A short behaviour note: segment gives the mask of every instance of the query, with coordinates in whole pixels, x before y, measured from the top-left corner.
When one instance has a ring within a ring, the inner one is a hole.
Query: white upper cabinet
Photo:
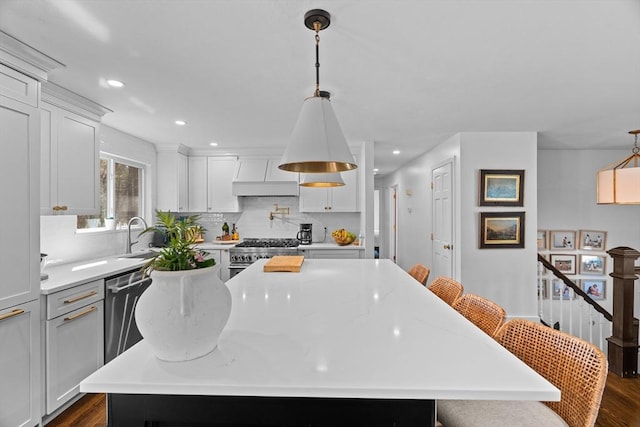
[[[341,175],[345,185],[341,187],[326,188],[300,187],[299,207],[301,212],[359,212],[358,195],[359,176],[358,169],[354,171],[342,172]]]
[[[189,212],[189,160],[186,155],[178,151],[178,148],[174,147],[170,149],[160,149],[157,154],[157,209],[162,211],[181,212]]]
[[[41,141],[40,210],[42,214],[62,213],[77,214],[97,214],[100,208],[99,193],[99,142],[98,138],[101,116],[109,110],[51,83],[43,83],[41,109]]]
[[[189,196],[189,212],[207,212],[207,194],[208,190],[207,179],[207,157],[189,157],[188,162],[188,174],[189,178],[188,182]]]
[[[0,185],[6,208],[0,211],[0,269],[3,273],[0,279],[0,309],[38,298],[40,290],[39,269],[39,247],[38,184],[37,180],[39,165],[39,111],[28,102],[17,102],[15,96],[5,97],[3,71],[7,69],[0,64],[0,144],[2,151],[0,158]],[[38,82],[23,75],[23,84],[35,86],[37,91]],[[30,93],[30,89],[23,92]]]

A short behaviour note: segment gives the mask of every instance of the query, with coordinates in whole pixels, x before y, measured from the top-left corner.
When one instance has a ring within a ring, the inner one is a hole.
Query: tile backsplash
[[[222,234],[222,224],[226,221],[230,228],[235,223],[241,238],[295,238],[301,223],[313,223],[313,242],[322,242],[325,238],[324,228],[327,227],[326,242],[332,242],[331,231],[338,228],[345,228],[357,234],[359,230],[360,220],[360,213],[304,213],[299,211],[298,197],[241,197],[242,213],[202,213],[200,222],[207,230],[204,238],[209,242],[214,241],[216,236]],[[47,253],[49,262],[71,262],[124,253],[126,244],[126,230],[95,232],[76,232],[76,215],[58,215],[56,216],[41,216],[41,252]],[[148,246],[151,236],[137,237],[139,230],[132,232],[132,240],[141,240],[133,248],[134,252]],[[289,215],[276,214],[271,221],[268,214],[275,209],[275,203],[281,208],[289,208]]]
[[[359,231],[360,213],[305,213],[299,211],[298,197],[283,197],[241,197],[242,213],[206,214],[201,215],[201,224],[208,230],[205,239],[210,242],[222,233],[222,224],[226,221],[231,229],[233,223],[235,223],[241,238],[295,238],[298,231],[300,223],[313,223],[313,241],[321,242],[324,237],[324,227],[327,227],[327,241],[331,241],[330,232],[337,228],[346,228],[355,233]],[[269,213],[275,210],[276,203],[281,208],[289,208],[289,214],[275,214],[273,220],[269,220]]]

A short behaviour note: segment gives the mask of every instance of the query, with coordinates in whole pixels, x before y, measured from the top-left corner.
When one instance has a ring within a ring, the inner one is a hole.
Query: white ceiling
[[[640,127],[640,0],[445,0],[361,0],[0,0],[0,29],[67,65],[50,73],[50,80],[114,110],[103,119],[103,123],[151,142],[206,148],[211,141],[219,142],[219,152],[262,151],[285,146],[304,98],[314,92],[314,33],[302,25],[305,11],[321,7],[332,14],[331,26],[320,34],[320,87],[332,93],[332,104],[349,142],[374,141],[375,167],[385,174],[460,131],[538,131],[540,148],[632,148],[633,138],[626,132]],[[123,90],[105,87],[104,80],[114,78],[127,83]],[[189,122],[184,128],[172,124],[179,117]],[[397,157],[390,154],[394,148],[402,151]]]

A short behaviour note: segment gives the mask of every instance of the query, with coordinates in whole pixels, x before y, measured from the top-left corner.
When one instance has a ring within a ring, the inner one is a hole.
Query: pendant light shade
[[[310,187],[322,188],[335,187],[340,187],[345,185],[345,184],[340,173],[315,173],[311,174],[304,174],[302,177],[302,181],[299,186]]]
[[[319,82],[319,32],[329,26],[331,21],[329,12],[319,9],[315,9],[305,13],[304,22],[306,27],[315,31],[316,51],[316,88],[313,96],[305,99],[297,121],[294,127],[286,151],[278,168],[286,171],[302,173],[335,173],[352,170],[357,168],[341,128],[331,105],[328,92],[320,91]]]
[[[314,96],[305,100],[279,168],[287,171],[307,173],[334,173],[351,170],[357,168],[328,97]]]
[[[597,204],[640,204],[640,150],[637,144],[637,139],[640,129],[628,132],[635,135],[635,144],[632,151],[632,155],[620,161],[613,163],[598,171],[597,176]]]

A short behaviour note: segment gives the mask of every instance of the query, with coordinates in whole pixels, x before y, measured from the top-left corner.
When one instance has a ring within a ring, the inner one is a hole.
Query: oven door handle
[[[114,294],[124,290],[141,284],[152,279],[148,278],[143,278],[136,281],[131,282],[131,281],[127,284],[119,287],[115,286],[109,288],[110,292]]]

